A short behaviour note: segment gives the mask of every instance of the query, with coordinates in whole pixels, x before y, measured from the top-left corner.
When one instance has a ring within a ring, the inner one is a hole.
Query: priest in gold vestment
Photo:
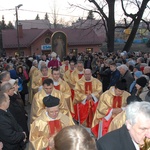
[[[43,86],[42,90],[41,90],[34,95],[33,101],[31,107],[31,112],[30,123],[32,123],[36,118],[40,116],[42,112],[45,108],[45,107],[42,100],[43,100],[44,97],[50,95],[54,96],[60,99],[60,105],[59,103],[60,112],[62,112],[64,114],[69,116],[70,118],[71,116],[71,115],[66,102],[63,95],[62,94],[62,93],[54,88],[53,81],[52,79],[45,79],[43,82]]]
[[[95,111],[96,111],[96,109],[100,95],[102,91],[102,83],[97,79],[92,77],[92,73],[90,69],[85,69],[84,72],[84,76],[76,83],[75,88],[75,95],[73,103],[77,106],[75,117],[75,120],[79,121],[79,123],[89,128],[91,128],[92,123]]]
[[[75,62],[71,61],[70,64],[70,69],[65,72],[63,76],[63,78],[70,86],[70,84],[71,80],[70,82],[71,78],[71,73],[74,71],[75,67]]]
[[[81,79],[84,74],[84,65],[82,61],[78,61],[77,63],[77,65],[76,69],[71,73],[71,77],[70,80],[71,78],[70,83],[72,86],[72,88],[74,88],[76,83],[80,80],[78,79]]]
[[[50,95],[43,98],[43,104],[45,105],[46,109],[44,109],[39,117],[35,119],[36,120],[32,123],[30,133],[30,139],[29,139],[31,144],[30,147],[30,149],[35,150],[51,150],[51,149],[53,146],[52,141],[54,136],[63,128],[67,126],[74,125],[73,120],[71,119],[67,116],[63,114],[59,111],[59,99]]]
[[[36,75],[36,77],[34,74],[34,77],[32,81],[32,86],[31,84],[33,91],[34,89],[34,95],[37,91],[38,92],[39,89],[41,89],[42,83],[45,79],[50,78],[51,78],[51,69],[49,69],[45,66],[41,66],[41,70],[39,70],[39,71]]]
[[[70,69],[69,59],[66,57],[63,58],[63,63],[61,67],[60,66],[60,71],[62,78],[64,74],[67,70],[71,70]]]
[[[34,97],[34,92],[32,88],[32,83],[34,78],[36,78],[39,72],[38,68],[38,64],[37,60],[34,60],[31,68],[29,74],[30,79],[29,86],[29,101],[32,105],[33,95]]]
[[[125,111],[123,111],[120,113],[115,117],[114,117],[109,126],[108,132],[110,132],[114,130],[118,129],[124,125],[122,124],[126,124],[125,123],[126,118]],[[143,100],[137,96],[132,96],[134,95],[130,96],[127,98],[127,105],[128,105],[133,102],[137,102],[136,101],[140,102]],[[140,150],[150,150],[150,139],[146,138],[148,139],[145,139],[145,144],[141,146]]]
[[[54,87],[55,89],[60,91],[60,93],[61,91],[63,95],[70,111],[72,115],[73,113],[74,115],[74,110],[72,101],[71,96],[71,90],[67,82],[61,79],[60,76],[60,70],[58,68],[54,68],[53,70],[52,68],[52,78],[54,85]]]
[[[125,122],[126,118],[125,111],[122,111],[122,112],[118,114],[118,115],[114,117],[109,126],[108,131],[109,132],[117,129],[121,127],[122,127],[122,126]],[[127,105],[129,105],[131,103],[136,101],[140,102],[143,100],[137,96],[132,95],[128,97],[126,101],[127,101]]]
[[[125,91],[126,87],[126,85],[124,81],[118,81],[115,86],[113,86],[108,90],[103,93],[100,98],[94,117],[92,124],[92,131],[94,135],[98,138],[99,138],[107,133],[109,125],[112,119],[118,114],[122,112],[127,103],[126,102],[127,97],[131,94]]]

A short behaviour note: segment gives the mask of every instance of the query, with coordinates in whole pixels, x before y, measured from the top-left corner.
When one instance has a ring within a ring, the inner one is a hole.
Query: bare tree
[[[127,40],[127,41],[123,49],[124,50],[129,51],[131,47],[137,31],[140,23],[142,19],[145,23],[146,23],[148,27],[147,29],[149,29],[149,23],[143,19],[142,18],[144,12],[146,8],[149,1],[150,0],[143,0],[143,1],[139,3],[139,1],[135,0],[135,3],[138,8],[138,10],[135,14],[129,13],[131,14],[127,13],[127,11],[125,9],[124,5],[123,0],[121,0],[122,8],[124,12],[125,16],[130,17],[131,19],[130,25],[133,21],[133,26],[130,34],[128,39]],[[132,0],[131,2],[133,2]]]
[[[130,27],[132,24],[132,28],[131,33],[123,49],[124,50],[129,51],[130,49],[136,34],[138,28],[141,20],[147,24],[147,28],[149,25],[149,24],[146,20],[142,19],[143,14],[146,8],[149,1],[149,0],[142,0],[141,5],[138,0],[130,0],[130,5],[129,3],[124,4],[125,0],[121,0],[121,6],[116,6],[122,8],[122,12],[123,12],[122,16],[124,17],[124,25],[118,26],[115,25],[115,4],[119,2],[118,0],[86,0],[95,6],[95,8],[92,12],[99,14],[99,15],[103,21],[103,24],[105,28],[107,40],[107,48],[109,52],[113,52],[114,51],[114,47],[115,29],[118,28],[122,28],[126,29]],[[131,13],[127,13],[127,7],[130,7],[131,9],[131,5],[134,5],[134,7],[136,6],[138,10],[137,13],[133,14],[130,12]],[[79,5],[78,7],[83,9],[89,11],[90,9],[89,10]],[[107,6],[107,10],[106,12],[106,8]],[[130,17],[130,21],[129,19]],[[119,10],[120,12],[120,9]]]

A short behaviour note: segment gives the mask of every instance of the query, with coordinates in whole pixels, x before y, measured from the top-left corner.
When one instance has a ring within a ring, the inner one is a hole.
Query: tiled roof
[[[2,36],[3,44],[3,48],[16,48],[18,46],[17,39],[17,30],[13,29],[11,30],[2,30]],[[19,39],[20,43],[20,47],[26,47],[30,46],[31,40],[32,42],[34,38],[35,39],[43,30],[44,29],[23,29],[23,38],[21,38]]]
[[[54,29],[48,30],[50,29],[23,29],[23,38],[20,38],[20,47],[28,47],[37,39],[47,31],[49,30],[50,32],[61,31],[62,31],[67,35],[68,45],[97,45],[101,44],[104,39],[103,37],[99,38],[92,29],[77,29],[66,28],[62,29]],[[16,48],[18,44],[17,43],[17,32],[14,28],[13,30],[3,30],[2,33],[3,44],[3,48]]]
[[[50,20],[19,20],[19,24],[21,24],[24,30],[25,29],[49,29],[51,26],[50,22],[48,21]]]
[[[57,29],[52,29],[50,30],[54,32],[57,31],[63,31],[67,36],[69,46],[70,45],[91,45],[100,44],[102,43],[100,38],[98,38],[98,37],[92,29],[77,29],[65,28],[61,28],[63,29],[58,30],[60,29],[55,30]]]

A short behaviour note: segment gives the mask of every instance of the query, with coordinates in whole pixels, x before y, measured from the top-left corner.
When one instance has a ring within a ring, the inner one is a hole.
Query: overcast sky
[[[50,22],[53,23],[53,18],[54,4],[56,7],[56,14],[58,14],[58,20],[62,19],[66,21],[66,22],[70,21],[71,22],[76,20],[80,17],[81,18],[86,18],[88,13],[87,11],[78,8],[72,7],[67,3],[74,4],[80,4],[81,7],[89,8],[91,9],[93,8],[93,4],[89,3],[88,0],[0,0],[2,1],[0,4],[0,21],[2,17],[2,15],[4,15],[6,23],[9,21],[10,21],[14,24],[16,19],[15,10],[15,6],[20,5],[18,4],[23,4],[23,6],[19,8],[18,13],[18,19],[21,20],[31,20],[35,19],[36,15],[39,14],[40,18],[40,19],[44,19],[45,14],[46,12],[48,13]],[[116,13],[115,11],[118,20],[119,20],[124,18],[122,14],[118,10],[122,7],[120,6],[119,8],[117,4],[116,5]],[[130,8],[129,11],[133,11],[135,14],[135,10],[132,8]],[[148,14],[150,14],[150,11],[147,12],[149,12]],[[146,16],[147,17],[147,13]]]
[[[82,17],[87,16],[87,12],[79,9],[71,8],[68,2],[71,4],[78,4],[85,5],[84,0],[3,0],[0,4],[0,21],[2,17],[3,14],[5,18],[5,21],[11,21],[14,23],[16,19],[15,12],[15,6],[19,6],[17,5],[22,4],[24,5],[20,7],[18,11],[18,16],[19,20],[24,20],[35,19],[36,15],[39,14],[40,18],[40,19],[44,19],[45,13],[47,12],[49,16],[50,21],[54,20],[53,19],[54,4],[56,7],[56,12],[58,15],[59,19],[62,18],[66,20],[66,21],[70,20],[76,20],[80,17]]]

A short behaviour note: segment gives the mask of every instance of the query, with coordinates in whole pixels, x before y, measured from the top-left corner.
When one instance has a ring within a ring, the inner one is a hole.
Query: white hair
[[[145,118],[150,120],[150,103],[148,102],[144,102],[145,101],[141,102],[134,102],[130,104],[127,106],[125,111],[126,113],[126,120],[130,121],[130,122],[133,126],[136,122],[138,117],[139,118],[142,118],[144,116]]]
[[[125,70],[126,72],[128,69],[128,67],[124,64],[123,64],[119,67]]]
[[[39,61],[35,60],[33,61],[33,65],[37,64],[38,62]]]

